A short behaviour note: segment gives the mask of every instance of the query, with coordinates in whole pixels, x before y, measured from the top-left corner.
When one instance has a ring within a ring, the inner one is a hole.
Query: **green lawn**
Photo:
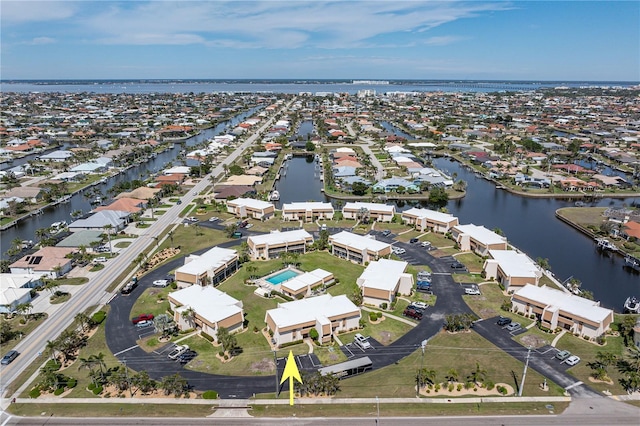
[[[456,260],[462,263],[466,266],[470,273],[475,273],[480,274],[482,271],[484,263],[484,259],[474,253],[467,252],[456,256]]]
[[[423,361],[421,350],[417,350],[396,364],[359,376],[341,381],[341,390],[338,394],[339,397],[373,397],[383,395],[392,395],[396,397],[415,397],[415,373],[422,366],[436,371],[436,382],[443,382],[448,371],[454,367],[459,375],[459,380],[464,380],[476,367],[476,362],[487,371],[487,379],[497,383],[506,383],[517,389],[516,380],[520,384],[523,368],[523,364],[490,343],[474,332],[451,334],[442,332],[428,342]],[[545,378],[529,368],[522,396],[559,396],[563,394],[563,389],[553,383],[549,383],[549,392],[544,392],[539,387]],[[431,396],[438,396],[435,392]]]
[[[354,335],[359,332],[365,336],[371,336],[379,342],[386,346],[390,344],[405,334],[414,327],[410,325],[383,315],[384,320],[374,323],[370,322],[368,311],[362,310],[362,316],[366,326],[362,329],[355,330],[347,333],[339,334],[339,339],[345,344],[353,341]]]
[[[0,356],[4,356],[4,354],[15,347],[20,341],[23,338],[32,332],[47,318],[47,314],[43,313],[40,313],[28,316],[31,318],[22,325],[19,320],[25,319],[25,315],[16,315],[10,319],[6,319],[4,315],[0,315],[0,324],[9,324],[13,337],[0,345]]]
[[[57,279],[56,282],[61,284],[59,285],[81,285],[86,283],[90,280],[86,277],[75,277],[71,278],[65,278]]]
[[[599,391],[609,390],[614,394],[627,394],[620,385],[618,381],[623,376],[619,374],[614,365],[607,368],[607,372],[613,382],[612,384],[602,383],[594,383],[589,378],[592,371],[586,364],[595,361],[597,352],[612,353],[619,357],[625,352],[623,338],[611,336],[606,336],[606,344],[603,346],[588,342],[581,338],[566,333],[558,342],[557,348],[561,350],[567,350],[573,354],[579,356],[581,359],[580,363],[570,369],[569,373],[573,375],[580,380]]]
[[[167,299],[167,294],[173,290],[168,286],[164,288],[157,288],[155,287],[147,288],[134,304],[131,311],[130,317],[134,317],[141,314],[152,314],[155,316],[166,313],[169,307],[169,303]]]

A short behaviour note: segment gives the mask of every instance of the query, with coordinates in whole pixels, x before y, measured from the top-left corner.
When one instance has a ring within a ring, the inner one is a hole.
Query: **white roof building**
[[[511,292],[527,284],[531,284],[538,285],[542,272],[539,266],[525,254],[512,250],[489,250],[489,254],[490,258],[485,261],[483,268],[485,272],[487,279],[495,279],[504,286],[506,291]]]
[[[332,219],[334,214],[334,210],[331,203],[319,202],[295,202],[293,203],[286,203],[282,205],[283,218],[286,220],[297,220],[312,221],[318,219]]]
[[[245,217],[251,217],[257,219],[261,219],[266,218],[275,212],[275,207],[272,203],[260,200],[249,198],[239,198],[227,201],[227,208],[228,212],[234,214],[238,217],[244,218]]]
[[[280,284],[281,291],[285,294],[294,297],[302,294],[309,295],[312,289],[318,286],[334,281],[334,277],[332,273],[322,269],[318,268],[314,270],[297,276]]]
[[[459,224],[458,218],[450,214],[427,209],[417,208],[412,208],[403,212],[402,213],[402,219],[407,224],[415,226],[417,230],[422,231],[430,230],[435,232],[444,233],[448,232],[452,227]]]
[[[319,296],[308,298],[291,302],[279,303],[277,308],[268,310],[265,315],[265,321],[269,329],[273,331],[273,337],[277,346],[302,339],[308,336],[310,330],[315,328],[319,335],[319,340],[324,343],[330,341],[334,332],[343,331],[358,327],[359,321],[361,316],[360,309],[344,295],[334,296],[327,294]]]
[[[381,203],[355,202],[348,202],[343,206],[342,212],[345,219],[356,219],[361,209],[367,209],[370,218],[377,221],[384,221],[388,222],[392,220],[396,211],[394,205],[389,205]]]
[[[248,237],[247,242],[251,253],[251,257],[255,259],[262,258],[269,259],[278,255],[282,252],[306,252],[306,245],[313,243],[313,236],[303,229],[284,231],[276,231],[266,234],[252,236]]]
[[[219,247],[214,247],[200,255],[190,255],[185,258],[185,264],[175,271],[176,280],[179,284],[184,283],[187,285],[194,284],[204,285],[209,278],[214,284],[225,279],[231,273],[237,269],[238,256],[236,250]]]
[[[414,282],[412,274],[405,273],[408,263],[404,261],[399,261],[387,259],[382,259],[370,263],[357,280],[356,282],[362,290],[363,296],[363,303],[370,304],[378,306],[382,303],[390,303],[394,300],[396,293],[402,295],[409,295],[412,290]]]
[[[477,226],[472,223],[467,225],[456,225],[451,230],[452,235],[462,251],[473,251],[482,256],[488,255],[488,251],[492,249],[499,250],[507,250],[507,238],[496,233],[482,226]]]
[[[190,167],[186,166],[177,166],[170,168],[166,169],[161,172],[165,175],[178,174],[183,174],[188,175],[190,172]]]
[[[614,319],[614,315],[612,310],[600,307],[600,302],[590,300],[559,290],[544,286],[540,287],[528,284],[514,292],[511,300],[513,309],[528,315],[536,315],[543,326],[553,330],[557,328],[568,330],[572,333],[591,338],[595,338],[605,333],[609,328]]]
[[[342,231],[329,237],[329,242],[332,247],[332,254],[362,264],[366,263],[391,254],[391,245],[382,241],[378,241],[372,236],[364,236],[345,231]]]
[[[176,322],[183,328],[194,328],[193,324],[199,326],[212,337],[216,337],[219,327],[224,327],[230,331],[242,328],[244,318],[242,302],[211,286],[190,286],[168,294],[171,308],[174,312]],[[195,313],[195,318],[191,319],[183,313],[191,308]]]

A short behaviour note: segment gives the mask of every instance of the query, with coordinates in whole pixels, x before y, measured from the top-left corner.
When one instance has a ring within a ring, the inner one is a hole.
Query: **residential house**
[[[77,250],[63,247],[44,247],[34,253],[25,256],[10,265],[9,267],[12,274],[26,274],[39,277],[44,277],[57,278],[62,276],[69,272],[72,268],[72,258],[66,257]]]
[[[248,237],[247,242],[249,249],[249,254],[252,259],[271,259],[280,256],[281,253],[285,252],[300,253],[305,254],[307,245],[313,243],[313,236],[303,229],[298,230],[284,231],[285,232],[275,231],[268,234],[254,235]]]
[[[417,208],[412,208],[403,212],[402,213],[402,218],[404,223],[408,225],[413,226],[419,231],[430,231],[444,234],[450,231],[452,227],[459,225],[458,218],[450,214],[427,209]]]
[[[293,203],[285,203],[282,207],[283,219],[288,220],[300,220],[308,222],[325,219],[332,219],[334,214],[334,210],[331,203],[319,202],[295,202]]]
[[[272,203],[250,198],[237,198],[232,200],[227,200],[227,211],[237,217],[242,218],[248,217],[256,219],[267,219],[273,215],[275,211],[275,207]]]
[[[100,206],[93,210],[95,211],[112,210],[116,211],[120,211],[132,213],[137,213],[143,210],[146,205],[146,201],[135,198],[127,197],[123,197],[115,200],[109,204],[105,206]]]
[[[481,256],[487,256],[490,250],[506,250],[508,247],[507,238],[496,233],[482,226],[477,226],[472,223],[467,225],[456,225],[451,228],[451,233],[454,240],[458,245],[461,251],[472,251]]]
[[[127,211],[103,210],[96,212],[87,218],[79,219],[68,225],[69,230],[73,232],[79,230],[105,230],[109,229],[109,233],[114,234],[124,229],[128,222],[131,215],[131,213]]]
[[[70,151],[64,150],[57,150],[46,154],[39,156],[39,161],[52,162],[63,162],[72,159],[74,154]]]
[[[219,247],[214,247],[200,255],[193,254],[186,256],[184,265],[176,269],[175,274],[175,281],[179,287],[185,287],[194,285],[203,286],[210,284],[215,285],[225,280],[237,270],[239,265],[238,259],[238,255],[236,250]]]
[[[420,192],[420,188],[412,182],[405,179],[399,178],[393,177],[395,178],[384,179],[374,184],[372,190],[375,192],[388,192],[395,191]]]
[[[485,273],[485,277],[490,280],[495,279],[502,284],[506,292],[512,292],[522,287],[527,284],[532,284],[537,286],[542,275],[542,270],[538,265],[525,254],[512,250],[489,250],[489,258],[485,260],[483,267]]]
[[[388,307],[394,301],[397,295],[410,295],[412,291],[414,283],[413,275],[405,272],[408,265],[406,261],[399,261],[388,259],[379,259],[381,260],[371,262],[356,281],[357,285],[361,288],[363,297],[363,304],[373,305],[378,307],[384,304]]]
[[[543,327],[553,330],[559,328],[587,338],[597,338],[610,329],[610,325],[614,320],[614,314],[613,310],[600,307],[600,303],[545,286],[539,287],[529,284],[515,291],[511,298],[513,310],[526,315],[535,315]]]
[[[6,192],[3,196],[5,198],[9,198],[16,197],[32,203],[37,203],[43,199],[46,191],[42,187],[24,186],[12,188]]]
[[[222,326],[231,333],[243,330],[244,315],[242,302],[211,286],[198,286],[194,285],[169,293],[168,298],[171,309],[174,313],[174,319],[180,330],[193,329],[198,329],[217,340],[218,332]]]
[[[284,303],[279,303],[277,308],[268,310],[265,315],[265,321],[269,330],[273,333],[273,342],[276,347],[289,343],[299,341],[309,337],[309,333],[313,329],[317,330],[319,343],[329,343],[335,334],[359,328],[361,314],[360,309],[344,295],[334,296],[327,294]]]
[[[395,206],[379,203],[355,202],[347,202],[342,210],[343,217],[346,219],[358,219],[363,220],[363,215],[368,219],[381,222],[391,222],[395,214]]]
[[[36,276],[25,274],[1,273],[0,276],[0,313],[10,313],[15,312],[17,306],[26,303],[30,303],[31,299],[31,289],[35,288],[41,285],[41,280]]]
[[[346,259],[359,264],[363,264],[391,255],[391,245],[382,241],[378,241],[372,236],[364,236],[344,231],[342,231],[329,237],[329,243],[331,246],[331,253],[336,256]]]

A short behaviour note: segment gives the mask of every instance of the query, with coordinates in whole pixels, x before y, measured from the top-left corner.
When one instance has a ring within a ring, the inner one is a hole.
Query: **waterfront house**
[[[363,297],[363,304],[379,307],[383,304],[389,306],[395,299],[397,295],[410,295],[414,284],[413,275],[405,272],[408,265],[406,261],[399,261],[388,259],[380,259],[370,263],[356,281],[357,285],[361,288]]]
[[[28,186],[22,186],[18,187],[12,188],[5,193],[2,197],[9,199],[13,197],[16,197],[32,203],[37,203],[41,201],[44,197],[46,190],[40,187]]]
[[[284,252],[289,252],[305,254],[307,245],[313,243],[313,236],[303,229],[298,230],[284,231],[274,231],[268,234],[256,235],[249,236],[247,240],[250,257],[255,260],[258,259],[264,259],[268,260],[279,256]]]
[[[62,162],[70,160],[74,155],[71,151],[65,150],[57,150],[46,154],[41,155],[38,159],[45,162]]]
[[[529,284],[515,291],[511,298],[513,310],[526,315],[535,315],[543,327],[553,330],[557,328],[566,330],[574,334],[590,338],[595,338],[604,334],[609,328],[614,319],[614,314],[612,310],[600,307],[600,302],[589,300],[570,293],[544,286],[540,287]]]
[[[256,184],[261,184],[264,178],[260,176],[248,175],[244,174],[242,175],[233,175],[228,177],[226,181],[221,183],[222,185],[231,186],[248,186],[255,187]]]
[[[309,337],[310,330],[315,329],[318,334],[318,342],[323,343],[329,343],[335,334],[359,328],[361,313],[360,309],[344,295],[333,296],[327,294],[284,303],[278,303],[278,308],[267,310],[265,316],[265,321],[269,330],[273,333],[273,343],[277,348],[284,344],[303,340]]]
[[[72,172],[65,172],[59,173],[51,178],[51,181],[66,182],[82,182],[86,178],[86,174],[83,172],[76,171]]]
[[[374,184],[372,190],[375,192],[385,192],[397,191],[402,192],[402,190],[409,192],[419,192],[420,188],[413,183],[405,179],[399,178],[393,177],[395,178],[384,179]]]
[[[69,230],[73,232],[79,230],[105,230],[109,224],[111,227],[109,231],[112,235],[122,230],[128,224],[131,213],[126,211],[104,210],[97,212],[86,218],[76,220],[68,226]]]
[[[273,215],[275,211],[275,206],[271,203],[250,198],[237,198],[232,200],[227,200],[227,211],[239,218],[244,218],[248,217],[256,219],[267,219]]]
[[[132,213],[138,213],[146,207],[146,201],[135,198],[127,197],[123,197],[115,200],[109,204],[104,206],[100,206],[94,209],[94,212],[106,210],[122,211]]]
[[[176,269],[175,274],[175,281],[179,287],[186,287],[194,285],[203,286],[210,284],[215,285],[225,280],[237,270],[239,265],[238,260],[238,255],[236,250],[219,247],[214,247],[200,255],[193,254],[186,256],[184,265]]]
[[[477,226],[472,223],[467,225],[456,225],[451,228],[452,237],[459,247],[460,251],[472,251],[481,256],[487,256],[490,250],[506,250],[508,247],[507,238],[496,233],[482,226]]]
[[[26,274],[39,277],[59,278],[69,272],[72,268],[72,258],[66,257],[77,250],[63,247],[44,247],[34,253],[25,256],[10,265],[9,267],[12,274]]]
[[[542,275],[542,271],[538,265],[524,253],[520,253],[514,250],[489,250],[489,258],[485,260],[483,267],[485,273],[485,277],[490,280],[494,279],[504,287],[505,291],[509,292],[513,292],[527,284],[532,284],[537,286]]]
[[[74,167],[69,170],[71,172],[78,172],[86,174],[91,174],[104,173],[107,169],[106,165],[95,162],[87,162],[78,165]]]
[[[296,202],[292,203],[284,203],[282,207],[283,220],[301,220],[307,222],[314,221],[320,219],[332,219],[334,214],[334,210],[331,203],[319,202]]]
[[[391,255],[391,245],[382,241],[378,241],[372,236],[364,236],[345,231],[342,231],[329,237],[329,243],[331,246],[331,253],[336,256],[359,264],[363,264]]]
[[[379,203],[357,202],[348,202],[343,207],[342,212],[344,219],[354,219],[364,220],[364,219],[382,222],[391,222],[395,214],[395,206]]]
[[[63,240],[56,244],[56,247],[60,247],[77,248],[83,246],[91,251],[92,243],[97,243],[102,241],[102,237],[103,231],[99,230],[81,230],[76,232],[72,232],[69,236],[63,239]]]
[[[169,293],[168,298],[170,307],[174,314],[174,319],[180,330],[197,329],[217,340],[218,331],[222,327],[231,333],[243,330],[244,321],[243,302],[211,286],[198,286],[194,285]]]
[[[140,200],[149,200],[156,197],[156,194],[162,190],[158,188],[153,188],[142,186],[128,192],[124,192],[119,194],[115,197],[116,199],[127,198],[134,198]]]
[[[214,194],[213,198],[217,200],[225,200],[231,198],[243,197],[249,195],[254,195],[256,192],[254,187],[246,185],[223,185],[214,187]]]
[[[427,209],[417,208],[412,208],[403,212],[402,213],[402,219],[405,224],[415,227],[417,231],[430,231],[445,234],[454,226],[459,225],[458,218],[450,214]]]

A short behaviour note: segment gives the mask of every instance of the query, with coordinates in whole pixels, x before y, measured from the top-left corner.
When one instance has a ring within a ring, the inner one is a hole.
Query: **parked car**
[[[188,350],[178,356],[177,361],[181,363],[182,364],[186,364],[197,356],[197,352],[196,352],[192,350]]]
[[[480,295],[481,293],[478,287],[468,287],[470,288],[465,288],[465,294],[470,295]]]
[[[154,315],[152,314],[141,314],[135,317],[131,320],[133,324],[137,324],[142,321],[149,321],[154,319]]]
[[[521,324],[517,322],[512,322],[506,326],[506,329],[510,332],[515,331],[521,328]]]
[[[425,241],[421,243],[421,247],[427,247],[431,246],[431,243],[429,241]]]
[[[10,351],[6,353],[3,357],[0,362],[0,364],[5,365],[7,365],[11,363],[20,354],[18,351],[14,350],[10,350]]]
[[[573,355],[566,359],[566,364],[573,366],[579,363],[580,362],[580,358],[577,356]]]
[[[219,218],[214,216],[214,217],[209,218],[208,221],[210,222],[214,222],[219,220]]]
[[[93,259],[94,263],[102,263],[107,262],[107,258],[103,256],[100,256]]]
[[[401,254],[405,254],[406,252],[406,250],[402,248],[397,248],[395,252],[395,253],[399,255]]]
[[[382,235],[385,236],[389,236],[391,233],[391,231],[389,230],[384,230],[383,232],[382,230]]]
[[[417,238],[411,238],[410,241],[411,245],[412,244],[419,242],[419,239]]]
[[[140,321],[134,325],[136,326],[134,327],[140,328],[144,328],[152,326],[154,324],[152,320],[142,320],[144,321]]]
[[[466,266],[463,264],[457,261],[451,263],[450,267],[457,270],[466,269]]]
[[[357,334],[354,337],[354,343],[362,349],[364,350],[369,349],[372,347],[370,343],[366,337],[359,333],[355,333]]]
[[[169,359],[175,360],[181,355],[190,349],[188,345],[177,345],[168,355]]]
[[[165,279],[161,279],[159,280],[154,280],[152,283],[153,286],[160,287],[165,287],[169,285],[169,280]]]
[[[418,308],[418,309],[422,309],[422,310],[426,309],[428,305],[424,302],[419,302],[419,301],[417,302],[412,302],[411,306],[412,305]]]
[[[558,352],[555,357],[557,359],[561,361],[564,361],[571,357],[571,353],[568,351],[564,350],[559,352]]]
[[[196,222],[200,222],[198,221],[200,220],[195,217],[187,217],[186,219],[187,221],[195,223]]]
[[[506,317],[500,316],[497,321],[497,325],[501,326],[505,326],[511,323],[512,321],[510,318]]]
[[[236,239],[238,238],[242,238],[243,234],[241,232],[237,231],[232,234],[232,238]]]
[[[403,315],[417,320],[421,320],[423,316],[423,312],[419,310],[411,307],[407,307],[403,312]]]

